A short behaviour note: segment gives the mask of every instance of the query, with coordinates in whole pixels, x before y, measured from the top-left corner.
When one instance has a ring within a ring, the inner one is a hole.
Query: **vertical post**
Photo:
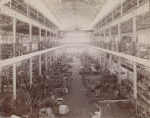
[[[137,112],[137,66],[135,62],[133,62],[133,72],[134,70],[133,75],[134,73],[133,77],[134,76],[133,80],[134,92],[134,110],[136,114]]]
[[[47,71],[48,65],[47,67],[48,64],[48,52],[46,52],[46,61],[45,65],[46,67],[45,67]]]
[[[2,68],[0,63],[0,90],[2,94],[2,75],[1,77],[2,73]]]
[[[39,74],[41,77],[41,53],[39,56]]]
[[[41,51],[41,26],[39,29],[39,45]]]
[[[51,49],[51,33],[50,31],[49,40],[49,45]]]
[[[134,10],[133,13],[133,56],[136,56],[136,18]]]
[[[112,56],[113,55],[109,54],[110,55],[109,59],[110,69],[110,76],[112,73]]]
[[[106,53],[104,52],[103,51],[104,55],[104,70],[106,67]]]
[[[112,34],[111,33],[111,27],[109,27],[109,47],[110,45],[109,49],[111,50],[111,45],[112,47],[111,42],[112,42],[111,39]]]
[[[28,6],[28,0],[27,1],[27,18],[29,13],[28,12],[29,7]]]
[[[121,52],[121,40],[120,42],[121,38],[121,34],[120,27],[120,21],[118,24],[118,35],[117,48],[117,52]]]
[[[29,27],[29,40],[30,38],[29,47],[29,53],[32,53],[32,26],[30,22]]]
[[[45,46],[46,50],[48,48],[47,45],[48,45],[47,42],[47,31],[45,29],[45,39],[46,37]]]
[[[139,6],[139,0],[137,0],[137,6]]]
[[[99,62],[101,66],[101,50],[99,53]]]
[[[15,110],[16,106],[16,63],[14,63],[13,66],[13,107]]]
[[[118,84],[121,85],[121,57],[118,57]]]
[[[16,16],[15,18],[16,13],[13,18],[13,57],[17,56],[16,55],[16,44],[15,46],[16,42]]]
[[[30,88],[32,84],[32,56],[30,59]]]
[[[123,13],[123,6],[122,8],[123,0],[121,0],[121,17]]]
[[[106,40],[106,34],[104,29],[104,40]],[[104,48],[106,49],[105,45]],[[106,43],[105,42],[105,44],[106,44]]]

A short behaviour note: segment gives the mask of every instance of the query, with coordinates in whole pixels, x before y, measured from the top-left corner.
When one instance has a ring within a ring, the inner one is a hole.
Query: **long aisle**
[[[90,100],[89,96],[84,95],[86,94],[88,90],[86,88],[82,83],[81,74],[80,76],[79,72],[81,65],[81,63],[79,59],[75,57],[73,57],[73,62],[72,77],[73,79],[72,84],[72,88],[66,96],[64,96],[64,99],[66,103],[69,107],[70,110],[68,114],[60,117],[61,118],[91,118],[90,113],[94,113],[97,109],[94,103],[90,103],[89,104]],[[132,116],[134,115],[127,109],[121,109],[115,106],[117,105],[113,104],[109,105],[111,106],[110,109],[107,109],[106,107],[106,103],[102,103],[104,104],[99,104],[99,105],[102,109],[102,118],[129,118],[129,113],[131,117]]]
[[[92,105],[89,104],[88,101],[89,103],[89,98],[85,97],[85,94],[86,88],[83,86],[81,76],[79,74],[79,69],[81,65],[81,63],[79,59],[74,57],[73,60],[73,68],[72,73],[73,71],[72,76],[73,79],[72,84],[72,89],[67,96],[64,97],[64,98],[66,102],[69,107],[70,111],[67,115],[62,118],[90,118],[90,112],[94,110]]]

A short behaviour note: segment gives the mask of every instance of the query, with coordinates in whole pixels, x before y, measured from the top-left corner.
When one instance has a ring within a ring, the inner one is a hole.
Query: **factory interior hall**
[[[150,118],[150,0],[0,0],[0,118],[72,118]]]

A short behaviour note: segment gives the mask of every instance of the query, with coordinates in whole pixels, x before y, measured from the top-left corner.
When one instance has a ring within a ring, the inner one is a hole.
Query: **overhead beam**
[[[93,30],[58,30],[58,32],[69,33],[80,33],[89,32],[93,32]]]

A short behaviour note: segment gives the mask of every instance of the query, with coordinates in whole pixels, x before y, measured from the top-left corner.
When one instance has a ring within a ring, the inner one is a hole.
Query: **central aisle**
[[[71,87],[72,87],[68,94],[65,97],[64,95],[64,99],[66,103],[69,107],[70,110],[67,115],[62,116],[59,118],[91,118],[90,113],[94,114],[93,113],[98,110],[97,109],[94,103],[89,103],[90,101],[90,95],[84,95],[90,90],[87,90],[85,86],[82,83],[82,79],[80,74],[79,73],[81,65],[81,63],[79,59],[75,57],[73,57],[73,61],[72,66],[73,64],[72,73],[72,79],[73,79]],[[133,114],[127,109],[121,109],[117,107],[113,104],[112,104],[110,109],[107,109],[105,104],[105,103],[98,106],[100,106],[102,110],[102,114],[101,117],[104,118],[129,118],[129,113],[132,117]]]
[[[90,118],[90,115],[89,115],[92,110],[93,112],[93,107],[87,102],[89,102],[89,98],[85,97],[85,93],[86,89],[84,85],[82,84],[82,80],[80,75],[79,72],[81,64],[80,60],[79,59],[74,57],[73,60],[72,78],[73,79],[72,84],[72,88],[68,95],[64,96],[65,101],[68,106],[69,106],[70,112],[69,111],[68,115],[67,115],[62,118]]]

